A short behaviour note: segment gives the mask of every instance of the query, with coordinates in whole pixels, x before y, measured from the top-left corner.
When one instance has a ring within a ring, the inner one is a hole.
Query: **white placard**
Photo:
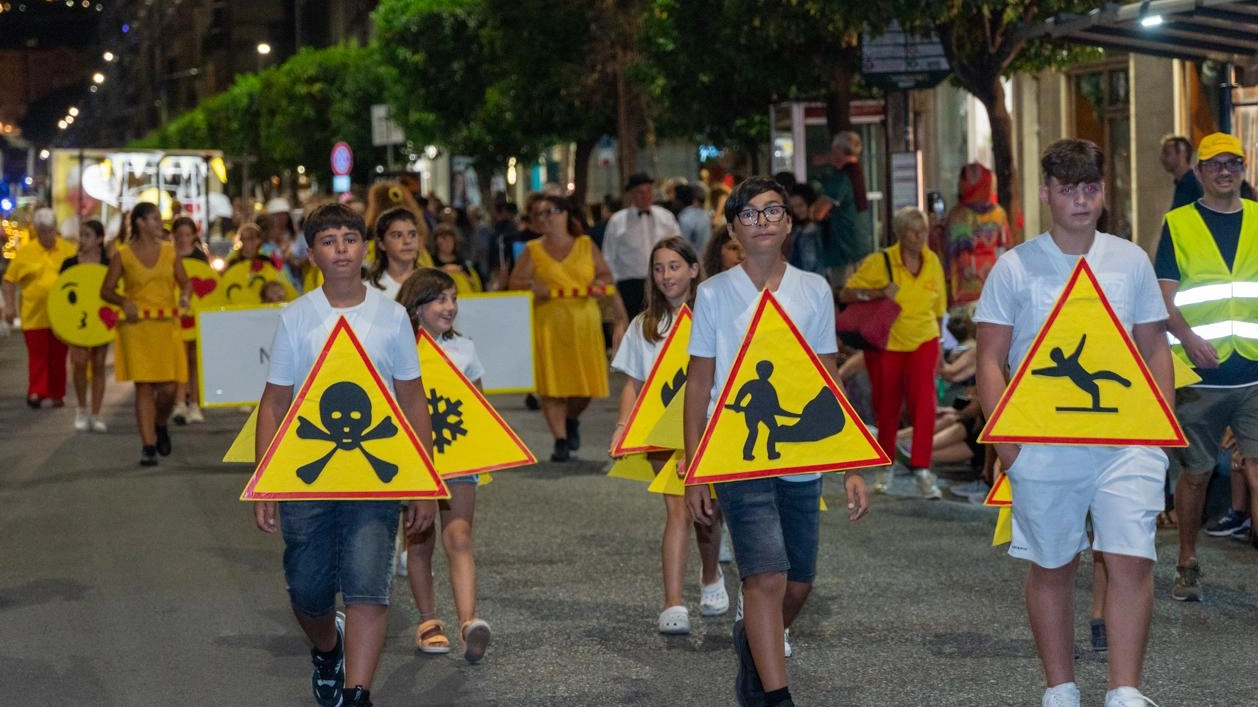
[[[477,353],[485,368],[482,383],[486,393],[495,394],[518,392],[535,391],[533,332],[533,309],[532,294],[527,292],[501,292],[503,293],[465,294],[459,296],[459,313],[455,326],[456,330],[475,341]]]
[[[197,315],[198,374],[203,407],[255,404],[259,401],[265,385],[269,364],[270,351],[283,307],[278,305],[265,307],[229,308],[201,311]]]

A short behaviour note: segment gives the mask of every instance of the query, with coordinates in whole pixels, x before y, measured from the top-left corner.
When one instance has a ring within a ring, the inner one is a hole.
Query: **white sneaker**
[[[1107,692],[1105,703],[1105,707],[1147,707],[1147,706],[1158,707],[1153,701],[1146,697],[1137,689],[1133,687],[1119,687]]]
[[[700,615],[705,616],[717,616],[726,613],[729,608],[729,598],[722,575],[718,568],[718,576],[715,582],[709,585],[701,585]]]
[[[1080,692],[1076,683],[1070,682],[1050,687],[1045,692],[1042,701],[1042,707],[1080,707]]]
[[[170,418],[172,422],[177,425],[186,425],[188,420],[188,410],[187,405],[183,402],[179,402],[173,407]]]
[[[744,616],[744,605],[741,587],[737,598],[735,621],[743,620]]]
[[[80,407],[76,409],[74,424],[75,431],[84,432],[89,431],[91,417],[87,408]]]
[[[937,485],[937,477],[928,469],[918,469],[913,472],[916,479],[916,483],[919,494],[924,498],[932,500],[941,498],[942,494]]]
[[[407,560],[408,554],[404,546],[403,546],[397,554],[395,569],[397,576],[402,577],[406,577],[408,574],[408,564]]]
[[[792,657],[793,651],[792,646],[790,640],[790,636],[789,629],[784,630],[784,657],[788,658]]]
[[[666,608],[659,616],[657,626],[659,633],[667,635],[684,635],[689,634],[691,629],[687,607],[678,605]]]
[[[194,403],[187,405],[187,419],[188,423],[203,423],[205,419],[198,405]]]
[[[892,466],[879,467],[875,472],[875,480],[873,486],[873,492],[879,494],[884,494],[888,493],[892,482],[893,474]]]
[[[90,423],[91,431],[99,433],[107,432],[107,426],[99,417],[91,416],[91,421]]]

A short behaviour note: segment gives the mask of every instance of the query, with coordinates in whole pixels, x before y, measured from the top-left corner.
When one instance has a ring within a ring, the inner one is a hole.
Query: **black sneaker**
[[[762,707],[765,703],[765,692],[754,663],[754,659],[747,639],[743,620],[739,619],[733,623],[732,639],[739,663],[735,687],[736,697],[740,707]]]
[[[1205,529],[1206,534],[1213,537],[1223,537],[1233,535],[1240,531],[1249,529],[1249,514],[1229,509],[1225,515],[1209,525]]]
[[[526,397],[524,401],[526,409],[532,411],[536,411],[540,409],[540,404],[537,397],[531,393],[526,395]]]
[[[1099,652],[1103,652],[1107,651],[1107,636],[1105,622],[1103,618],[1098,619],[1093,619],[1090,621],[1091,637],[1091,646],[1093,651]]]
[[[550,458],[552,462],[567,462],[571,457],[569,444],[567,439],[556,439],[554,443],[554,449]]]
[[[369,699],[369,691],[364,688],[360,685],[348,690],[344,694],[344,707],[372,707],[373,703]]]
[[[344,615],[337,611],[335,620],[338,636],[337,645],[331,656],[324,656],[315,648],[310,649],[314,670],[312,674],[312,687],[314,696],[320,707],[340,707],[344,704],[343,695],[345,675],[344,664]]]
[[[580,447],[579,420],[568,418],[565,422],[567,441],[569,449],[576,452]]]
[[[171,439],[169,435],[167,426],[163,425],[159,425],[155,427],[156,433],[156,443],[155,447],[158,454],[162,456],[169,456],[172,451]]]
[[[141,457],[139,464],[147,467],[156,466],[158,463],[157,452],[155,447],[151,445],[143,445]]]

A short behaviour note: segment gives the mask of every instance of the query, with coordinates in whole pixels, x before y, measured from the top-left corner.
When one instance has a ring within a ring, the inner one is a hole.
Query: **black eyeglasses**
[[[1237,158],[1223,160],[1213,160],[1201,162],[1200,166],[1204,172],[1217,173],[1224,170],[1234,173],[1239,173],[1243,171],[1245,164],[1243,159]]]
[[[781,205],[771,205],[763,209],[758,209],[751,207],[746,208],[737,213],[738,220],[744,225],[749,226],[756,225],[760,215],[763,215],[766,222],[771,223],[779,222],[786,216],[786,207]]]
[[[566,212],[562,207],[553,206],[552,207],[540,209],[533,211],[533,218],[540,218],[549,215],[556,215]]]

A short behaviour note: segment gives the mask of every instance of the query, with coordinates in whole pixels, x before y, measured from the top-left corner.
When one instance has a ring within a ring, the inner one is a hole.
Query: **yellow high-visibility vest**
[[[1249,360],[1258,360],[1258,203],[1242,199],[1242,228],[1233,267],[1229,270],[1213,237],[1194,204],[1185,205],[1169,212],[1166,219],[1181,276],[1174,302],[1193,331],[1215,347],[1221,363],[1234,352]],[[1179,341],[1171,336],[1172,351],[1188,360]]]

